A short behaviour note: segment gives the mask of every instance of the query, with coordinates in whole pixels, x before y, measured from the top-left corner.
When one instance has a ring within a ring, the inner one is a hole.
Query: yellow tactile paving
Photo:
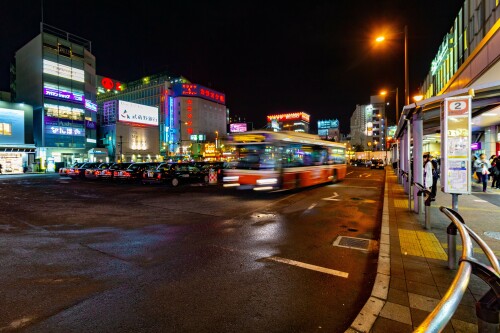
[[[403,254],[423,257],[442,260],[447,260],[447,255],[440,243],[433,233],[421,231],[417,231],[404,229],[398,229],[400,239],[400,243],[401,249]]]
[[[406,199],[394,199],[394,206],[398,208],[408,208],[408,200]]]

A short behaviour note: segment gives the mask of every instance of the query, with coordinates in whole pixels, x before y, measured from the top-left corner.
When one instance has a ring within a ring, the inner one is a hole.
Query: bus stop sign
[[[471,122],[471,95],[457,97],[445,98],[441,106],[441,155],[442,159],[441,164],[441,190],[446,193],[453,194],[470,194],[471,190]]]

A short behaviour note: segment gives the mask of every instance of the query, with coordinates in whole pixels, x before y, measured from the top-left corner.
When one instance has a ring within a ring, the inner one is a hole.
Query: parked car
[[[69,177],[69,169],[72,168],[77,168],[83,164],[84,163],[78,162],[74,163],[71,166],[59,168],[59,170],[58,172],[61,177]]]
[[[90,180],[96,180],[97,178],[97,174],[101,174],[99,173],[104,169],[108,168],[112,163],[101,163],[97,165],[96,166],[87,168],[84,173],[85,179]]]
[[[209,175],[210,169],[214,170],[217,174],[217,178],[218,180],[222,180],[223,176],[223,169],[228,168],[228,166],[226,162],[214,161],[210,161],[212,162],[194,162],[195,166],[196,166],[201,169],[201,171]]]
[[[145,170],[153,166],[155,167],[161,164],[158,162],[139,162],[135,163],[131,163],[126,170],[115,170],[113,173],[113,180],[118,181],[139,181],[142,179],[144,170]]]
[[[362,166],[366,167],[367,164],[367,160],[365,159],[354,159],[356,160],[352,160],[351,163],[352,166]]]
[[[384,169],[385,165],[383,160],[381,159],[372,159],[371,162],[370,168],[373,169]]]
[[[101,163],[95,162],[86,162],[77,167],[73,167],[69,168],[68,175],[70,177],[73,179],[85,179],[85,170],[89,168],[93,168],[99,165]]]
[[[167,163],[160,163],[156,169],[148,169],[143,172],[142,184],[165,183],[175,187],[182,183],[208,182],[208,173],[204,172],[193,163],[184,163],[169,162]]]
[[[131,162],[115,162],[117,163],[113,163],[108,167],[103,169],[96,175],[97,179],[102,180],[112,180],[114,175],[114,171],[125,170],[133,163]]]

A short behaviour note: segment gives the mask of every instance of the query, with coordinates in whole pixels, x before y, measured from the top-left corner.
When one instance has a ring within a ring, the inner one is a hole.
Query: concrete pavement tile
[[[410,311],[409,307],[408,307],[390,302],[386,302],[380,313],[380,316],[389,319],[397,321],[406,324],[411,325],[412,323],[411,318]]]
[[[433,310],[438,304],[440,300],[441,299],[436,299],[425,296],[412,293],[408,293],[410,305],[411,308],[413,308],[429,312],[433,311]]]
[[[408,307],[409,307],[409,304],[408,293],[405,291],[392,288],[389,288],[388,296],[387,301],[390,302]]]
[[[477,324],[477,318],[475,308],[475,306],[473,306],[459,305],[452,318],[461,320],[462,321],[470,323]]]
[[[433,278],[431,274],[429,273],[424,273],[412,271],[409,272],[405,270],[405,277],[407,281],[417,281],[415,282],[424,281],[432,281],[433,283]]]
[[[406,333],[410,333],[414,330],[413,329],[411,325],[404,324],[400,322],[381,317],[378,317],[372,328],[371,333],[386,333],[391,332]]]
[[[475,306],[476,300],[472,294],[468,289],[462,298],[462,299],[460,304],[466,306]],[[438,286],[438,290],[440,294],[440,298],[444,297],[445,293],[446,293],[449,287],[450,286],[445,287],[443,286]]]
[[[472,274],[468,287],[472,294],[480,296],[480,297],[486,293],[490,289],[488,285],[478,277]]]
[[[442,297],[441,296],[436,286],[415,281],[407,281],[407,285],[408,291],[409,292],[416,294],[425,296],[436,299],[440,299]],[[430,281],[431,284],[434,281]]]
[[[454,329],[455,333],[464,333],[477,332],[478,328],[476,324],[474,324],[455,319],[452,318],[451,322]]]
[[[411,308],[410,310],[414,327],[415,330],[426,318],[430,313],[431,312],[424,311],[417,309]],[[448,333],[454,333],[453,325],[449,322],[441,332]]]
[[[405,272],[403,268],[397,266],[391,265],[391,278],[395,277],[398,278],[405,279]]]
[[[410,255],[406,255],[401,258],[403,258],[403,262],[406,263],[414,262],[416,263],[427,264],[427,261],[425,257],[415,256]]]
[[[391,288],[407,292],[406,281],[405,279],[404,279],[391,276],[390,283],[390,288]]]

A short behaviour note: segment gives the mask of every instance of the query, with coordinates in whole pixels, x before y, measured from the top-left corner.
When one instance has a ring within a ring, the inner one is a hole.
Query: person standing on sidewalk
[[[486,158],[485,154],[481,154],[479,158],[474,162],[474,168],[477,176],[482,183],[483,185],[483,192],[486,192],[489,172],[488,169],[491,167],[489,162]]]
[[[495,157],[492,163],[491,164],[491,168],[492,182],[491,187],[494,188],[499,189],[500,187],[500,168],[499,157]]]
[[[431,191],[432,194],[433,180],[433,176],[432,174],[433,170],[432,163],[430,159],[430,154],[428,155],[424,155],[424,187],[430,191]]]
[[[429,155],[429,159],[432,165],[432,177],[433,181],[431,189],[431,201],[435,201],[435,199],[437,192],[437,181],[440,177],[439,164],[435,158],[431,155]]]

